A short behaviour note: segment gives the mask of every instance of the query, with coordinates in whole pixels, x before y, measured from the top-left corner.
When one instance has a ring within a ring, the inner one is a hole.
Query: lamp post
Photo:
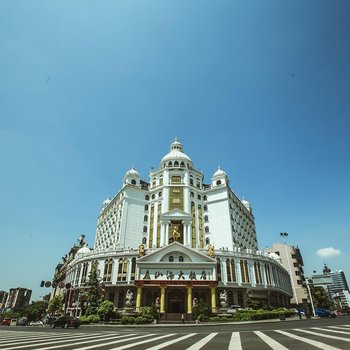
[[[305,282],[308,292],[310,300],[313,313],[313,316],[316,317],[315,309],[314,306],[311,292],[310,287],[309,285],[312,284],[313,286],[313,282],[312,279],[307,278],[306,277]]]

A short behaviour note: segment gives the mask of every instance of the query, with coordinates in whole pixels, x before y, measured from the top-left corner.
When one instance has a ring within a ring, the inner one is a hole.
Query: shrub
[[[85,315],[81,316],[80,315],[80,319],[79,317],[81,324],[88,324],[89,323],[87,319],[87,316],[83,316]]]
[[[98,315],[92,315],[95,317],[92,318],[92,322],[95,323],[99,323],[101,319],[100,318]]]
[[[121,319],[121,324],[124,324],[125,325],[129,323],[129,317],[127,316],[123,316]]]
[[[194,306],[192,312],[194,320],[197,320],[200,315],[202,315],[206,317],[207,318],[209,318],[210,312],[210,310],[207,304],[202,300],[201,300],[196,304],[198,305]]]
[[[141,316],[139,316],[135,318],[135,324],[142,324],[142,321],[143,317]]]
[[[225,316],[223,316],[222,318],[221,316],[221,321],[229,321],[229,318]]]
[[[209,317],[207,315],[201,314],[197,317],[197,319],[198,321],[203,322],[207,322],[209,321]]]
[[[220,321],[220,317],[216,316],[215,317],[211,317],[210,316],[209,321],[214,322],[219,322]]]

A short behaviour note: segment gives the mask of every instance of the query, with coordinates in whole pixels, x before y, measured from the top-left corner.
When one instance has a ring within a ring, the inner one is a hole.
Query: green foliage
[[[88,288],[87,296],[88,306],[86,310],[85,314],[89,315],[91,314],[95,314],[97,309],[98,309],[103,300],[104,295],[104,291],[101,284],[101,281],[97,274],[96,266],[94,264],[91,271],[88,276],[88,280],[87,284]]]
[[[159,320],[159,314],[155,305],[153,303],[151,307],[147,307],[147,306],[142,309],[142,316],[149,317],[147,316],[151,316],[153,322],[153,319],[158,320]]]
[[[135,322],[135,317],[130,316],[129,318],[128,316],[128,323],[130,324],[134,324]]]
[[[201,322],[208,322],[209,320],[209,316],[204,314],[200,314],[196,319]]]
[[[29,322],[35,320],[40,320],[45,316],[47,308],[48,308],[48,302],[43,300],[41,301],[34,301],[29,305],[28,305],[24,311],[23,315],[27,317]]]
[[[314,305],[315,308],[333,309],[334,307],[333,303],[329,296],[329,295],[326,290],[322,287],[316,286],[310,286],[310,289]]]
[[[54,314],[57,312],[62,310],[63,306],[63,296],[59,295],[54,297],[50,300],[50,301],[48,305],[48,310],[50,314]]]
[[[270,311],[260,309],[262,310],[239,310],[234,314],[233,319],[233,320],[238,321],[245,321],[260,320],[271,319],[275,319],[280,317],[280,315],[284,315],[287,317],[291,317],[289,316],[294,315],[294,312],[289,310],[281,309],[275,309]]]
[[[219,319],[222,321],[227,321],[231,320],[231,319],[225,316],[224,316]]]
[[[105,320],[109,320],[113,315],[114,308],[114,304],[110,301],[107,300],[103,301],[97,309],[97,314]]]
[[[253,308],[251,309],[257,310],[262,308],[262,303],[259,301],[255,299],[249,298],[247,298],[246,303],[246,304],[248,308]]]
[[[193,307],[192,312],[194,321],[195,320],[197,320],[200,315],[202,315],[208,318],[210,314],[210,310],[207,304],[202,300],[201,300]]]
[[[124,324],[125,325],[129,323],[129,317],[127,316],[123,316],[121,319],[121,324]]]
[[[219,322],[220,321],[220,317],[216,316],[212,317],[211,318],[210,316],[209,321],[214,322]]]

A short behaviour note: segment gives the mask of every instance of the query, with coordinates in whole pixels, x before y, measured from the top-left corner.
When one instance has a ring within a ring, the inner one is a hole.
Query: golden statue
[[[139,244],[139,256],[144,256],[145,255],[145,251],[144,246],[142,243],[140,246]]]
[[[179,228],[176,226],[175,226],[172,234],[173,240],[176,241],[180,238],[180,234],[177,229]]]
[[[214,255],[214,245],[210,244],[208,246],[208,255],[211,257],[215,256]]]

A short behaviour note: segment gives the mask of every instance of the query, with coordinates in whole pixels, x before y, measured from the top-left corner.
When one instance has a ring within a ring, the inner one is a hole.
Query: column
[[[215,313],[217,312],[216,305],[216,287],[211,287],[211,302],[212,312]]]
[[[186,223],[182,221],[183,227],[183,243],[186,247],[187,243],[187,223]]]
[[[137,287],[136,305],[136,312],[140,312],[141,303],[142,287]]]
[[[160,246],[164,246],[165,244],[165,231],[164,224],[161,220],[160,226],[161,224],[160,240]]]
[[[160,313],[165,313],[165,287],[163,286],[161,286],[161,290],[160,305]]]
[[[169,243],[169,226],[170,222],[169,222],[165,224],[165,245],[168,245]]]
[[[188,314],[192,314],[192,286],[187,286],[187,312]]]

